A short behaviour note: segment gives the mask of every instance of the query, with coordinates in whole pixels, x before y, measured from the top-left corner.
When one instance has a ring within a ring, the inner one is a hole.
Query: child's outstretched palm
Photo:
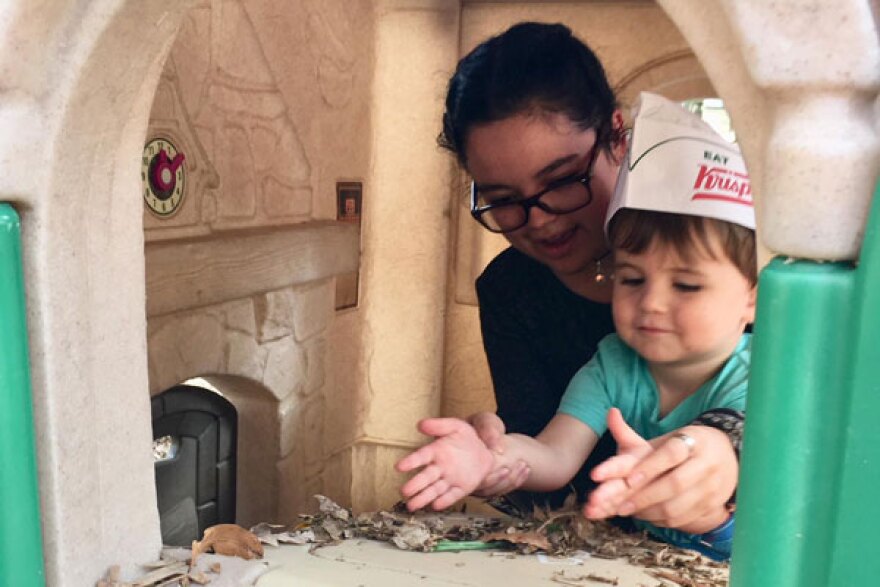
[[[398,471],[407,472],[423,468],[401,488],[401,492],[407,502],[408,509],[412,511],[431,505],[436,511],[447,508],[476,489],[493,467],[493,455],[468,423],[454,418],[434,418],[420,421],[418,427],[423,434],[436,437],[434,441],[403,458],[395,465]]]
[[[591,519],[602,519],[618,515],[618,509],[631,490],[626,479],[641,460],[653,451],[653,447],[625,422],[619,409],[612,407],[607,416],[608,428],[618,445],[618,454],[608,459],[593,469],[590,476],[600,484],[590,495],[587,503],[584,508],[584,515]]]

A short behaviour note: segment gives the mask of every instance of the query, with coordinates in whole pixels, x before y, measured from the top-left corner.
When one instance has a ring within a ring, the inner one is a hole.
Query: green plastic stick
[[[466,551],[471,550],[511,549],[511,544],[505,541],[464,541],[440,540],[434,546],[433,551],[438,552]]]

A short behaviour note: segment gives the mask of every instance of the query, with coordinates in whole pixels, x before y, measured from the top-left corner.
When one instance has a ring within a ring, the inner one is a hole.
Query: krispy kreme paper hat
[[[754,229],[755,221],[750,182],[739,148],[718,135],[708,124],[676,103],[660,96],[643,91],[638,100],[629,147],[623,163],[605,221],[606,230],[610,220],[619,209],[628,208],[684,214],[720,219]]]

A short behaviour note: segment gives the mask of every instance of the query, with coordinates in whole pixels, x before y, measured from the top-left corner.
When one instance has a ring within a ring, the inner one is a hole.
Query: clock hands
[[[164,192],[172,190],[175,184],[175,176],[178,169],[185,159],[184,153],[177,153],[175,157],[169,161],[167,153],[165,149],[160,149],[154,161],[151,177],[152,183],[157,189],[157,191]]]

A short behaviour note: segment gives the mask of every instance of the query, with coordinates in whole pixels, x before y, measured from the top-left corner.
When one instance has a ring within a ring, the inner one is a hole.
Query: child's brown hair
[[[713,233],[718,237],[723,253],[754,286],[757,282],[756,242],[754,231],[738,224],[712,218],[672,213],[623,208],[615,213],[608,226],[608,238],[612,247],[636,254],[644,252],[656,241],[664,245],[671,245],[684,260],[692,259],[695,250],[701,250],[711,258],[718,259],[718,252],[710,239]]]

